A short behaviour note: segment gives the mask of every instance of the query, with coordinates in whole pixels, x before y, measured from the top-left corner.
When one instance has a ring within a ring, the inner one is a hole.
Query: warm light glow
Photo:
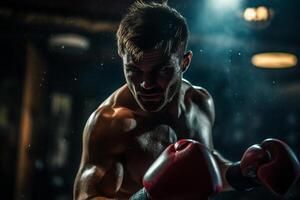
[[[253,21],[256,17],[256,10],[253,8],[247,8],[244,12],[244,16],[245,20],[249,21]]]
[[[256,11],[257,19],[259,21],[264,21],[268,20],[269,16],[269,12],[267,8],[262,6],[261,6],[259,7],[258,7]]]
[[[278,69],[283,68],[287,68],[296,66],[298,61],[296,56],[292,54],[286,53],[272,52],[274,53],[265,53],[257,54],[252,57],[252,64],[258,67],[263,68]]]
[[[249,8],[245,9],[244,14],[244,19],[247,21],[267,21],[270,17],[270,13],[269,9],[263,6],[261,6],[257,8]]]
[[[80,49],[85,50],[87,50],[90,46],[89,40],[84,36],[75,34],[58,34],[53,36],[49,39],[49,43],[50,47],[62,48],[63,49],[66,47],[71,47]]]

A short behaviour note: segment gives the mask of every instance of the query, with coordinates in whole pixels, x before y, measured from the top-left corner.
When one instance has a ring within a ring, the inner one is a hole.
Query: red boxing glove
[[[207,199],[211,196],[222,190],[222,184],[219,169],[209,149],[200,143],[192,140],[187,140],[183,139],[169,146],[150,167],[144,176],[143,183],[144,187],[147,192],[150,199],[173,199],[202,200]]]
[[[244,177],[257,177],[260,183],[265,186],[270,190],[278,195],[282,195],[286,194],[289,189],[298,178],[300,174],[300,166],[298,161],[295,155],[288,145],[283,142],[279,140],[273,139],[267,139],[262,142],[261,145],[254,145],[247,149],[242,158],[240,164],[241,171]]]

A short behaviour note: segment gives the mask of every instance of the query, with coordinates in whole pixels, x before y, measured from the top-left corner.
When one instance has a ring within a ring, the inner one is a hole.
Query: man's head
[[[188,37],[188,29],[185,18],[180,15],[177,11],[171,8],[167,4],[149,3],[138,1],[131,6],[127,15],[122,19],[117,33],[118,45],[118,54],[122,57],[124,66],[124,72],[127,84],[135,99],[141,108],[146,111],[155,112],[161,110],[166,104],[172,100],[175,95],[179,91],[181,84],[182,74],[188,67],[193,54],[190,51],[185,53]]]
[[[144,51],[156,48],[162,48],[168,54],[175,53],[179,53],[183,54],[187,46],[188,32],[188,27],[185,18],[178,13],[175,9],[171,8],[165,3],[161,4],[152,2],[148,3],[141,1],[136,1],[130,8],[128,14],[122,19],[117,33],[118,47],[118,52],[120,56],[124,55],[125,51],[132,55],[137,60],[141,58]]]

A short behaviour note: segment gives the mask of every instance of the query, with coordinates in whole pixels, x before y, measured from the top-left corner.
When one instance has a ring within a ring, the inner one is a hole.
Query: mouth
[[[144,101],[159,101],[161,99],[162,95],[161,93],[144,94],[139,93],[141,94],[139,94],[140,98]]]

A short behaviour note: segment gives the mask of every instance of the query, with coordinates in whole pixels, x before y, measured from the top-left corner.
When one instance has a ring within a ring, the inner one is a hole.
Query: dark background
[[[72,189],[75,176],[80,160],[82,131],[88,116],[105,98],[124,83],[121,60],[117,54],[115,35],[118,23],[133,0],[106,1],[102,0],[55,0],[49,1],[27,0],[5,0],[0,3],[0,142],[0,199],[50,199],[61,200],[72,199]],[[263,69],[254,67],[251,63],[251,58],[255,53],[279,51],[292,53],[300,57],[300,22],[299,1],[265,0],[260,1],[232,0],[169,0],[169,4],[179,10],[187,19],[191,33],[189,47],[194,54],[190,68],[184,77],[194,84],[206,88],[214,98],[216,110],[216,121],[213,131],[215,148],[227,158],[233,161],[239,160],[244,150],[249,146],[271,137],[280,139],[289,144],[299,157],[300,153],[300,78],[299,63],[295,68],[283,69]],[[230,192],[219,194],[215,199],[222,200],[237,199],[241,200],[262,199],[280,199],[263,188],[259,188],[250,192]],[[51,46],[50,39],[58,34],[79,34],[89,41],[89,47],[85,49],[72,46]],[[247,23],[242,16],[245,8],[263,5],[273,10],[273,18],[265,22]],[[25,97],[27,92],[31,98],[30,102],[29,117],[32,121],[32,127],[26,132],[23,123],[24,119]],[[299,180],[285,199],[300,199]],[[30,70],[30,61],[37,61],[34,70]],[[20,161],[20,152],[25,153],[26,161]],[[31,84],[31,88],[26,91],[26,84]],[[25,179],[17,178],[25,174]],[[32,74],[34,78],[27,78]]]

